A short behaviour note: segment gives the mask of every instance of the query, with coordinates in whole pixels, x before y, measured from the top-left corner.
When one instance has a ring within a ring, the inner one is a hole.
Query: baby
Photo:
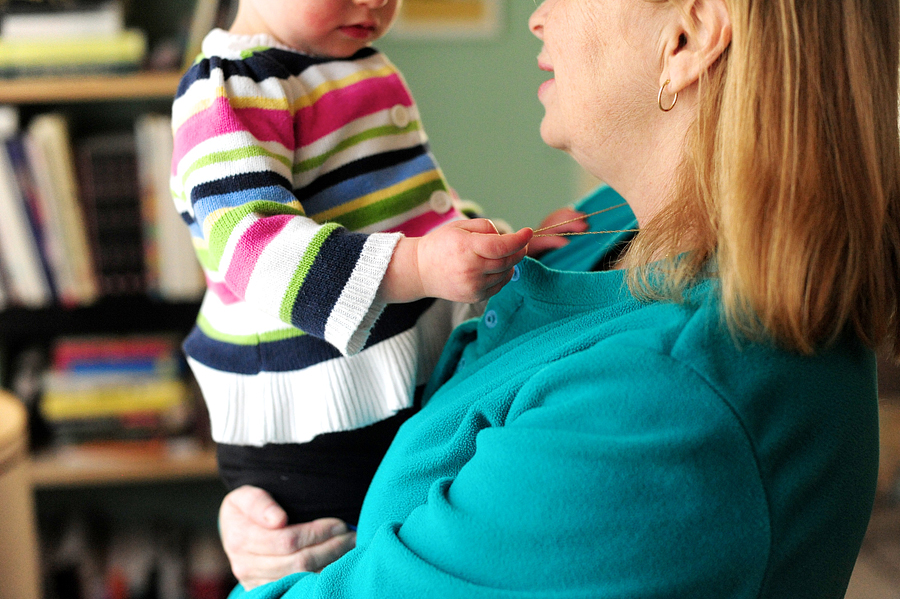
[[[499,235],[490,220],[463,217],[428,146],[414,101],[398,69],[369,44],[383,35],[395,18],[400,0],[241,0],[231,30],[213,30],[203,42],[202,53],[182,79],[173,106],[174,149],[172,187],[175,204],[189,227],[209,285],[196,324],[183,346],[208,408],[221,474],[230,489],[247,483],[266,489],[287,511],[292,523],[333,515],[355,524],[367,486],[396,431],[416,408],[416,391],[426,381],[451,329],[462,317],[468,304],[493,296],[512,276],[513,266],[525,256],[532,229]]]

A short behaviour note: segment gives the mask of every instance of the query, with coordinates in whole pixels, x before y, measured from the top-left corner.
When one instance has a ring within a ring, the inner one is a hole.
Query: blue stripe
[[[429,154],[422,154],[414,159],[379,170],[362,174],[332,186],[309,198],[304,198],[303,205],[309,215],[313,216],[318,213],[346,203],[362,196],[384,189],[420,174],[435,170],[436,166]]]
[[[297,200],[293,195],[282,187],[273,186],[268,187],[248,189],[215,196],[206,196],[194,204],[194,214],[197,221],[202,222],[210,213],[220,209],[239,207],[255,201],[270,201],[285,204]]]

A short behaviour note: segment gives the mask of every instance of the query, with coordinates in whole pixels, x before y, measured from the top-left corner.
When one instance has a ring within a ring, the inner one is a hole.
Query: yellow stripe
[[[396,70],[391,66],[385,66],[379,69],[357,72],[340,80],[328,81],[320,85],[308,94],[299,98],[292,104],[291,109],[292,113],[298,110],[312,105],[328,92],[344,88],[363,80],[371,78],[382,77],[386,77],[395,74]]]
[[[260,96],[229,96],[224,87],[225,86],[216,86],[214,98],[205,98],[199,101],[189,108],[186,114],[177,121],[173,123],[173,129],[176,130],[185,122],[193,116],[211,106],[217,98],[224,98],[228,99],[230,106],[235,109],[257,108],[262,109],[288,111],[290,107],[286,98],[268,98]]]
[[[371,205],[419,186],[441,178],[441,173],[437,170],[432,170],[402,181],[394,185],[360,197],[354,200],[316,214],[311,218],[318,222],[332,221],[344,214]]]
[[[286,98],[269,98],[258,96],[240,96],[236,97],[231,97],[229,101],[232,108],[237,109],[255,108],[269,110],[275,110],[286,111],[290,109],[289,105]]]

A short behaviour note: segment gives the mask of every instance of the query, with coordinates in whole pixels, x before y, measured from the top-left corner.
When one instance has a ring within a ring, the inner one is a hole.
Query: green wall
[[[539,127],[544,110],[537,98],[537,88],[549,75],[538,70],[536,58],[542,44],[528,31],[527,20],[536,5],[531,0],[504,0],[505,13],[503,31],[494,38],[474,40],[409,40],[388,35],[377,44],[403,72],[416,98],[433,150],[451,185],[465,198],[478,202],[489,216],[505,219],[515,227],[536,226],[547,213],[576,199],[581,169],[564,153],[547,147],[540,138]]]

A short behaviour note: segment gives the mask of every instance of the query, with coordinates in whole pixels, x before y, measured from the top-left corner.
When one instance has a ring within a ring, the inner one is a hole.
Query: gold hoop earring
[[[670,82],[668,78],[663,84],[659,90],[657,99],[660,110],[664,112],[668,112],[673,109],[677,101],[678,96],[678,92],[675,93],[671,104],[667,107],[663,107],[662,102],[662,96],[663,92]]]

